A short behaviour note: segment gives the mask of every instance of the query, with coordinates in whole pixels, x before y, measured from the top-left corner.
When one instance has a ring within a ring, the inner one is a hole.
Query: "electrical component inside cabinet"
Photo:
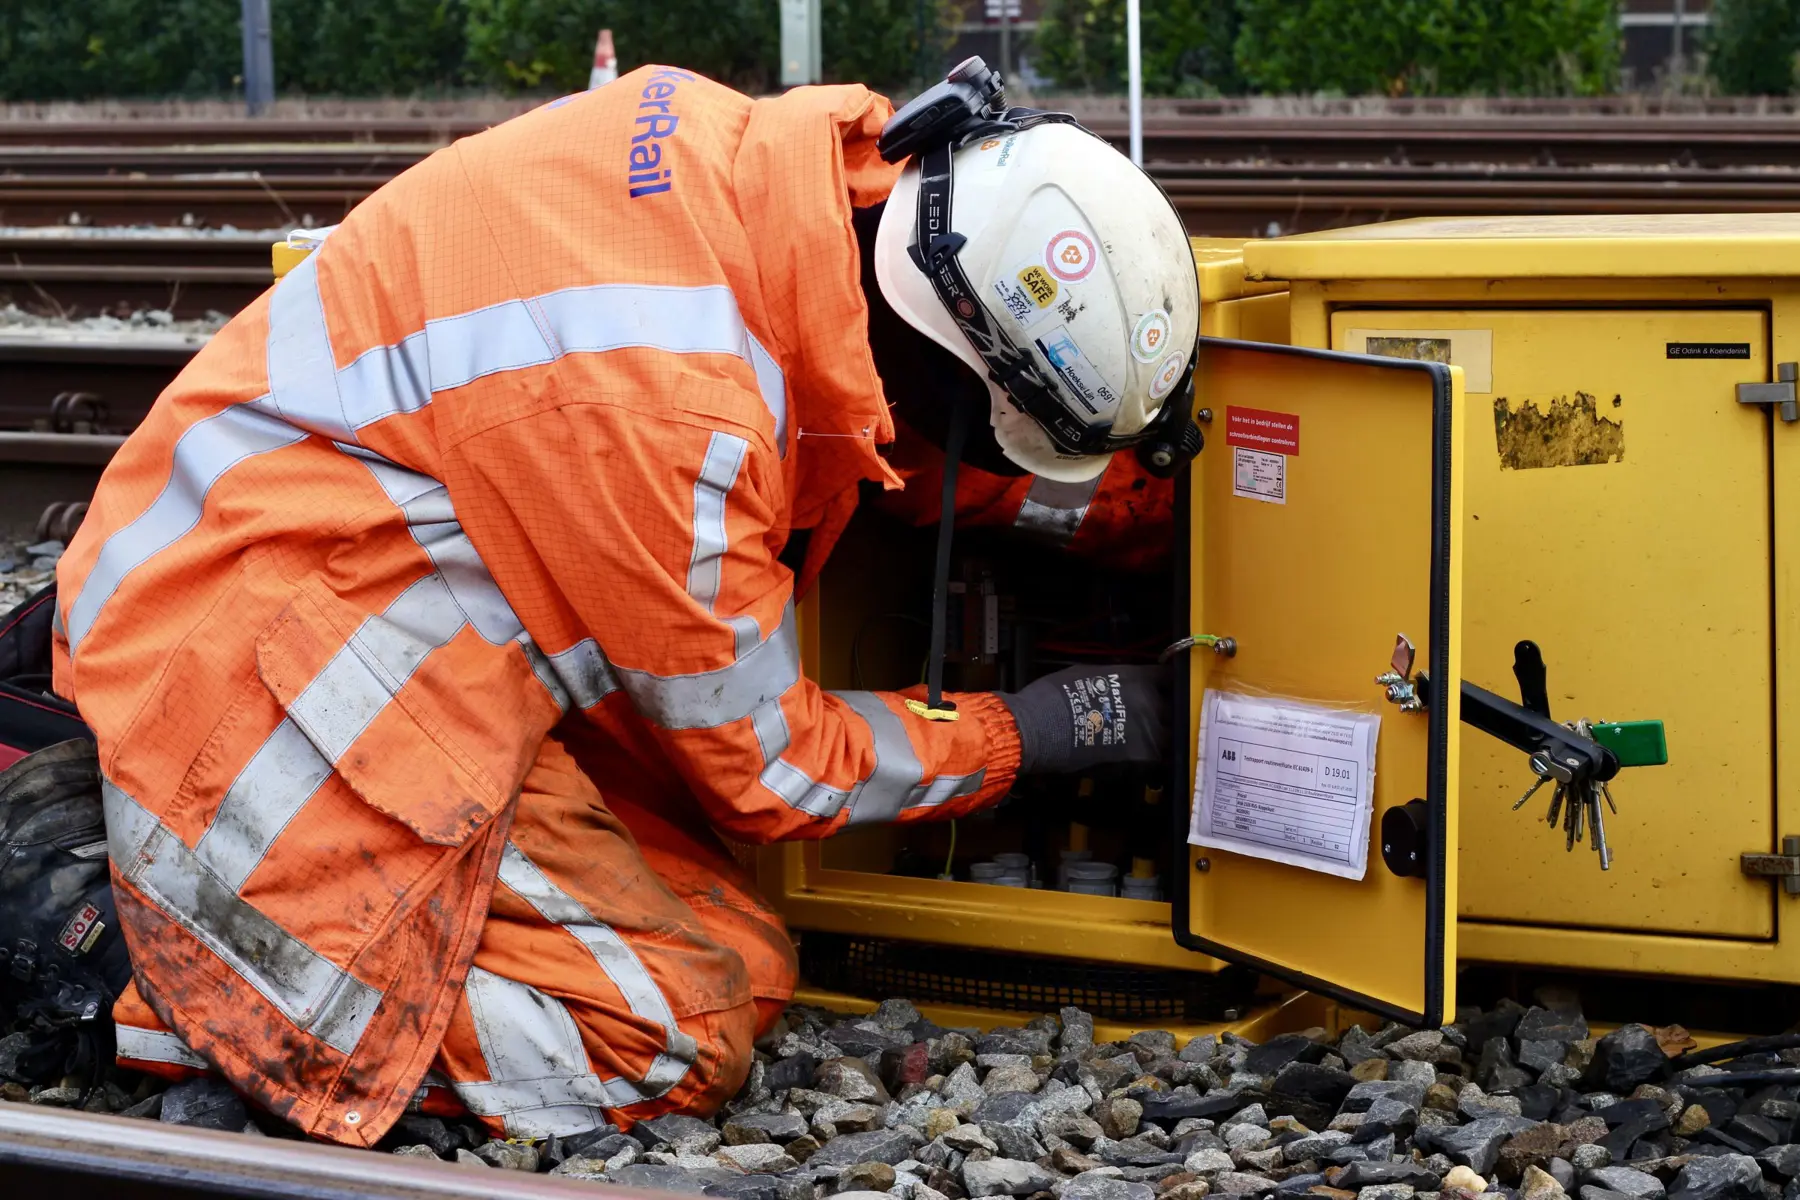
[[[821,866],[831,869],[1160,901],[1180,848],[1171,845],[1166,770],[1120,767],[1082,775],[1020,778],[1002,804],[967,819],[855,828],[822,844]],[[1172,641],[1173,593],[1168,569],[1133,572],[1098,565],[1006,530],[962,529],[956,534],[947,617],[945,691],[1016,691],[1037,678],[1077,664],[1152,664]],[[934,529],[907,526],[864,505],[840,541],[820,583],[820,681],[831,689],[899,690],[922,683],[928,662]]]

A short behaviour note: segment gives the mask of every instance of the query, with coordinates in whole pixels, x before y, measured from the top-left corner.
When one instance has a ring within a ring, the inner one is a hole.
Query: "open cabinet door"
[[[1463,402],[1461,369],[1430,363],[1203,338],[1199,349],[1197,409],[1210,413],[1209,441],[1184,484],[1185,617],[1192,633],[1232,639],[1232,656],[1196,646],[1177,690],[1188,717],[1182,793],[1197,807],[1206,784],[1205,822],[1183,821],[1180,836],[1197,838],[1172,889],[1174,933],[1180,943],[1396,1019],[1436,1028],[1454,1013],[1460,575],[1456,537],[1462,512],[1455,452]],[[1406,712],[1375,678],[1391,669],[1399,634],[1416,647],[1416,671],[1430,675],[1429,705]]]

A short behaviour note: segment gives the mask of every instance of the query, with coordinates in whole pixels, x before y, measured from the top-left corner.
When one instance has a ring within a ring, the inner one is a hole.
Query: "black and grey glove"
[[[1037,680],[1016,693],[999,694],[1014,716],[1021,737],[1021,775],[1078,772],[1106,764],[1160,764],[1167,742],[1169,705],[1161,684],[1165,672],[1156,666],[1075,666]]]

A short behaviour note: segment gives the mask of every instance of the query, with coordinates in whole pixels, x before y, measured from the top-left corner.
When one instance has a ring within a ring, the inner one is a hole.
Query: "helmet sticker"
[[[1005,168],[1009,166],[1014,157],[1015,146],[1018,141],[1018,134],[1014,132],[1001,137],[988,137],[977,144],[977,150],[985,156],[999,150],[998,157],[990,164],[995,168]],[[982,161],[986,166],[986,157]]]
[[[1067,389],[1092,416],[1106,414],[1119,403],[1118,394],[1101,375],[1095,364],[1083,354],[1078,344],[1070,337],[1066,326],[1058,325],[1036,341],[1036,346]]]
[[[1084,233],[1072,229],[1059,232],[1050,239],[1045,249],[1045,266],[1059,279],[1071,282],[1082,280],[1092,272],[1098,256],[1093,241]]]
[[[1002,306],[1021,331],[1027,330],[1052,314],[1052,307],[1067,320],[1080,309],[1069,302],[1073,288],[1061,286],[1040,262],[1026,261],[1012,271],[1010,278],[1004,275],[992,282],[992,289]]]
[[[1153,399],[1160,400],[1167,396],[1181,379],[1186,363],[1186,351],[1178,350],[1167,355],[1158,366],[1150,384],[1149,393]]]
[[[1138,361],[1147,364],[1155,362],[1159,354],[1165,351],[1171,329],[1171,322],[1168,312],[1158,309],[1143,314],[1134,327],[1131,340],[1131,352]]]
[[[1058,292],[1057,282],[1040,266],[1033,264],[1018,272],[1017,277],[1035,306],[1040,309],[1048,308],[1055,300]]]

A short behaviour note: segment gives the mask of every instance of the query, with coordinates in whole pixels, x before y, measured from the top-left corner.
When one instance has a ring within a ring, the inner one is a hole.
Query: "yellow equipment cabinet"
[[[873,954],[894,943],[1039,957],[1037,987],[1001,987],[1001,957],[989,954],[991,986],[967,996],[970,1003],[1013,1009],[1083,1001],[1105,1009],[1108,991],[1138,989],[1113,1015],[1145,1023],[1182,1024],[1184,1015],[1145,1001],[1139,969],[1208,976],[1230,958],[1393,1016],[1436,1023],[1454,1006],[1456,864],[1452,855],[1428,854],[1416,871],[1393,873],[1371,847],[1365,877],[1354,881],[1216,849],[1192,852],[1170,832],[1194,788],[1196,736],[1208,691],[1298,699],[1380,717],[1372,822],[1413,805],[1430,844],[1454,845],[1458,728],[1455,689],[1424,712],[1402,713],[1371,680],[1391,661],[1397,633],[1409,635],[1435,678],[1455,679],[1459,597],[1454,530],[1459,524],[1460,373],[1440,365],[1300,350],[1214,336],[1278,340],[1286,327],[1286,297],[1278,285],[1246,284],[1236,244],[1199,243],[1205,321],[1199,398],[1213,441],[1180,488],[1176,562],[1163,604],[1178,602],[1175,628],[1231,638],[1235,654],[1190,650],[1183,688],[1189,726],[1172,756],[1157,836],[1170,864],[1162,901],[996,886],[901,867],[924,843],[943,862],[948,832],[937,826],[860,827],[825,842],[767,848],[756,859],[763,887],[799,934],[809,980],[830,987],[813,948]],[[894,603],[900,572],[922,573],[927,545],[885,528],[880,537],[847,535],[801,614],[808,669],[829,688],[905,683],[917,678],[919,662],[902,657],[885,678],[871,665],[897,637],[863,638],[871,613]],[[1280,503],[1238,489],[1222,420],[1228,410],[1275,410],[1305,434],[1305,453],[1291,458]],[[939,999],[921,985],[932,964],[915,953],[904,970],[864,974],[917,999]],[[1316,937],[1319,911],[1379,937]],[[1099,964],[1100,972],[1063,977],[1046,958]],[[1135,804],[1135,796],[1092,797],[1095,805]]]
[[[1619,811],[1606,817],[1615,860],[1607,873],[1543,826],[1548,788],[1518,812],[1512,806],[1533,779],[1519,751],[1471,733],[1461,763],[1460,947],[1465,959],[1716,978],[1800,982],[1800,939],[1781,937],[1793,892],[1745,872],[1745,853],[1770,857],[1800,828],[1800,773],[1776,749],[1795,728],[1800,682],[1800,609],[1793,565],[1800,561],[1800,427],[1791,401],[1800,349],[1800,214],[1413,220],[1250,244],[1243,255],[1252,279],[1288,285],[1295,344],[1458,364],[1471,407],[1459,444],[1466,515],[1458,530],[1468,599],[1460,631],[1464,678],[1510,696],[1515,642],[1529,638],[1540,647],[1555,719],[1661,718],[1667,729],[1669,765],[1624,773],[1612,783]],[[1760,870],[1792,870],[1800,862],[1762,857]]]

